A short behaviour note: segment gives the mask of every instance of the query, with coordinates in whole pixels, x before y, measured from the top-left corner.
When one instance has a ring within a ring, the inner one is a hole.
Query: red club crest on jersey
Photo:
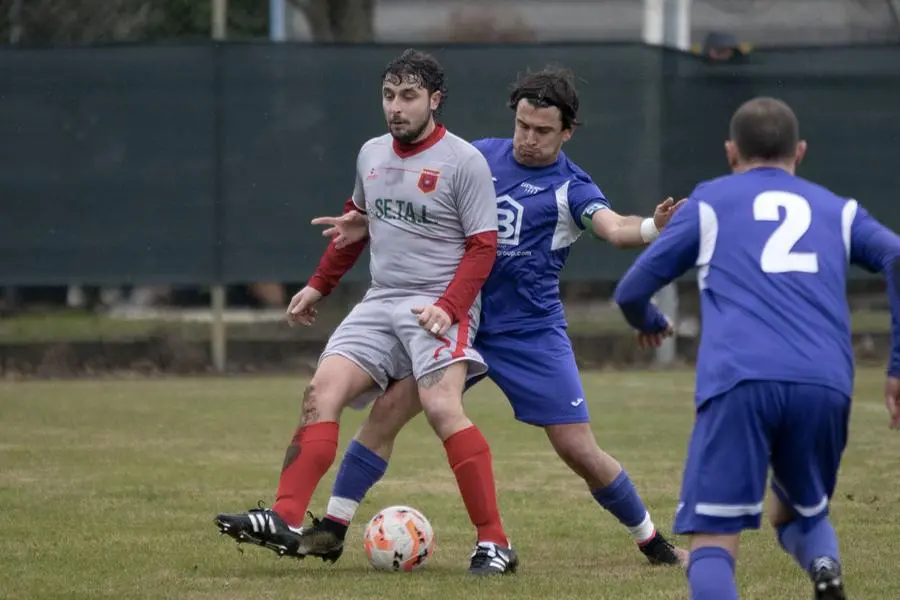
[[[424,168],[420,173],[417,186],[420,191],[427,194],[435,191],[440,175],[440,171],[431,169]]]

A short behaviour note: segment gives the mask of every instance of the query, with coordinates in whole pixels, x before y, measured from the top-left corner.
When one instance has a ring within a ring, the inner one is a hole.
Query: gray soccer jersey
[[[402,157],[394,150],[392,136],[388,134],[371,140],[363,146],[358,157],[353,202],[368,214],[371,251],[370,265],[373,296],[418,294],[441,296],[454,276],[464,252],[466,238],[477,233],[497,230],[498,224],[495,193],[489,167],[483,155],[469,143],[447,131],[434,145],[414,155]]]
[[[364,298],[333,333],[322,356],[340,355],[354,362],[366,371],[383,390],[391,379],[400,379],[412,374],[417,378],[455,362],[468,361],[470,378],[486,372],[484,361],[471,346],[477,330],[480,307],[480,296],[466,315],[439,339],[419,326],[411,308],[433,304],[445,291],[456,273],[465,250],[466,238],[479,233],[497,230],[496,198],[489,166],[479,151],[459,137],[447,132],[436,143],[414,154],[401,154],[394,149],[392,136],[387,135],[368,141],[359,152],[353,202],[369,216],[371,287]],[[353,404],[360,406],[373,399],[374,395],[368,394]]]

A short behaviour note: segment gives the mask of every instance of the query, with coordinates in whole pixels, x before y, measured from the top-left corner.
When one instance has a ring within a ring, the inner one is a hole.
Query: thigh
[[[331,355],[339,355],[353,362],[370,376],[382,390],[386,389],[391,380],[403,379],[409,372],[408,361],[404,348],[391,326],[392,302],[382,300],[365,300],[357,304],[331,335],[319,361]],[[370,394],[365,397],[365,401],[374,400],[375,396]],[[358,398],[353,404],[359,405],[364,402]]]
[[[757,382],[743,382],[722,395],[709,399],[697,411],[683,475],[681,495],[673,530],[679,534],[734,534],[746,529],[759,529],[769,465],[770,438],[779,418],[777,390],[767,383]]]
[[[489,366],[489,376],[506,396],[512,407],[517,420],[537,426],[584,423],[590,420],[584,392],[570,340],[563,329],[554,328],[521,334],[506,334],[482,336],[476,340],[476,347]]]
[[[462,362],[466,363],[466,379],[483,375],[487,370],[487,366],[481,356],[472,346],[478,328],[478,316],[471,313],[456,323],[442,336],[435,336],[420,326],[411,308],[433,304],[437,299],[433,297],[421,296],[414,296],[395,303],[392,315],[392,324],[396,335],[408,355],[413,376],[418,380],[428,374],[445,368],[452,364]]]
[[[416,383],[410,376],[400,381],[392,382],[384,394],[380,395],[372,405],[369,413],[356,436],[357,440],[373,450],[383,446],[387,442],[392,442],[403,427],[422,411]]]
[[[836,485],[841,459],[847,440],[851,401],[847,396],[833,389],[818,385],[788,384],[783,410],[784,414],[773,441],[771,462],[773,474],[772,489],[784,505],[789,507],[798,518],[814,522],[828,514],[828,507]]]
[[[339,421],[342,409],[362,399],[374,400],[379,390],[370,374],[355,362],[339,354],[329,354],[321,359],[311,380],[304,390],[301,411],[301,424],[309,424],[322,421]]]

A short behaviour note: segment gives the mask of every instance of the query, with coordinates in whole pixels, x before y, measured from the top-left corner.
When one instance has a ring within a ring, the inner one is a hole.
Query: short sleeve
[[[365,192],[361,170],[365,167],[363,159],[363,153],[368,144],[368,143],[360,149],[357,157],[356,166],[356,173],[355,182],[351,198],[353,203],[359,211],[365,213],[366,211],[366,203]]]
[[[460,165],[456,179],[456,199],[464,235],[468,237],[483,232],[498,230],[498,217],[494,184],[489,166],[483,155],[479,152],[475,152]]]
[[[569,185],[568,196],[569,208],[572,218],[579,228],[583,230],[590,221],[594,213],[610,208],[608,200],[596,184],[590,182],[575,180]]]

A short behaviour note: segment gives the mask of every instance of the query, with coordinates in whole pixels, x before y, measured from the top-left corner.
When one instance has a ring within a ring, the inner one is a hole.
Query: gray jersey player
[[[518,562],[501,523],[488,443],[464,413],[461,396],[467,378],[483,374],[487,367],[471,345],[478,327],[480,289],[496,257],[497,217],[494,189],[488,165],[478,150],[434,121],[445,95],[443,69],[432,56],[409,49],[389,64],[382,77],[382,98],[389,134],[367,141],[358,154],[354,191],[345,208],[367,212],[371,245],[371,288],[330,337],[315,373],[303,396],[300,424],[285,455],[275,505],[242,513],[217,515],[215,521],[220,530],[239,541],[256,543],[283,555],[303,557],[311,550],[300,526],[313,491],[336,457],[339,419],[344,406],[372,401],[392,381],[413,375],[428,422],[442,441],[478,537],[469,570],[472,574],[514,573]],[[308,285],[294,296],[287,311],[291,324],[311,324],[315,318],[315,305],[331,290],[351,264],[337,264],[330,246]],[[342,547],[321,558],[333,561],[341,555]]]

